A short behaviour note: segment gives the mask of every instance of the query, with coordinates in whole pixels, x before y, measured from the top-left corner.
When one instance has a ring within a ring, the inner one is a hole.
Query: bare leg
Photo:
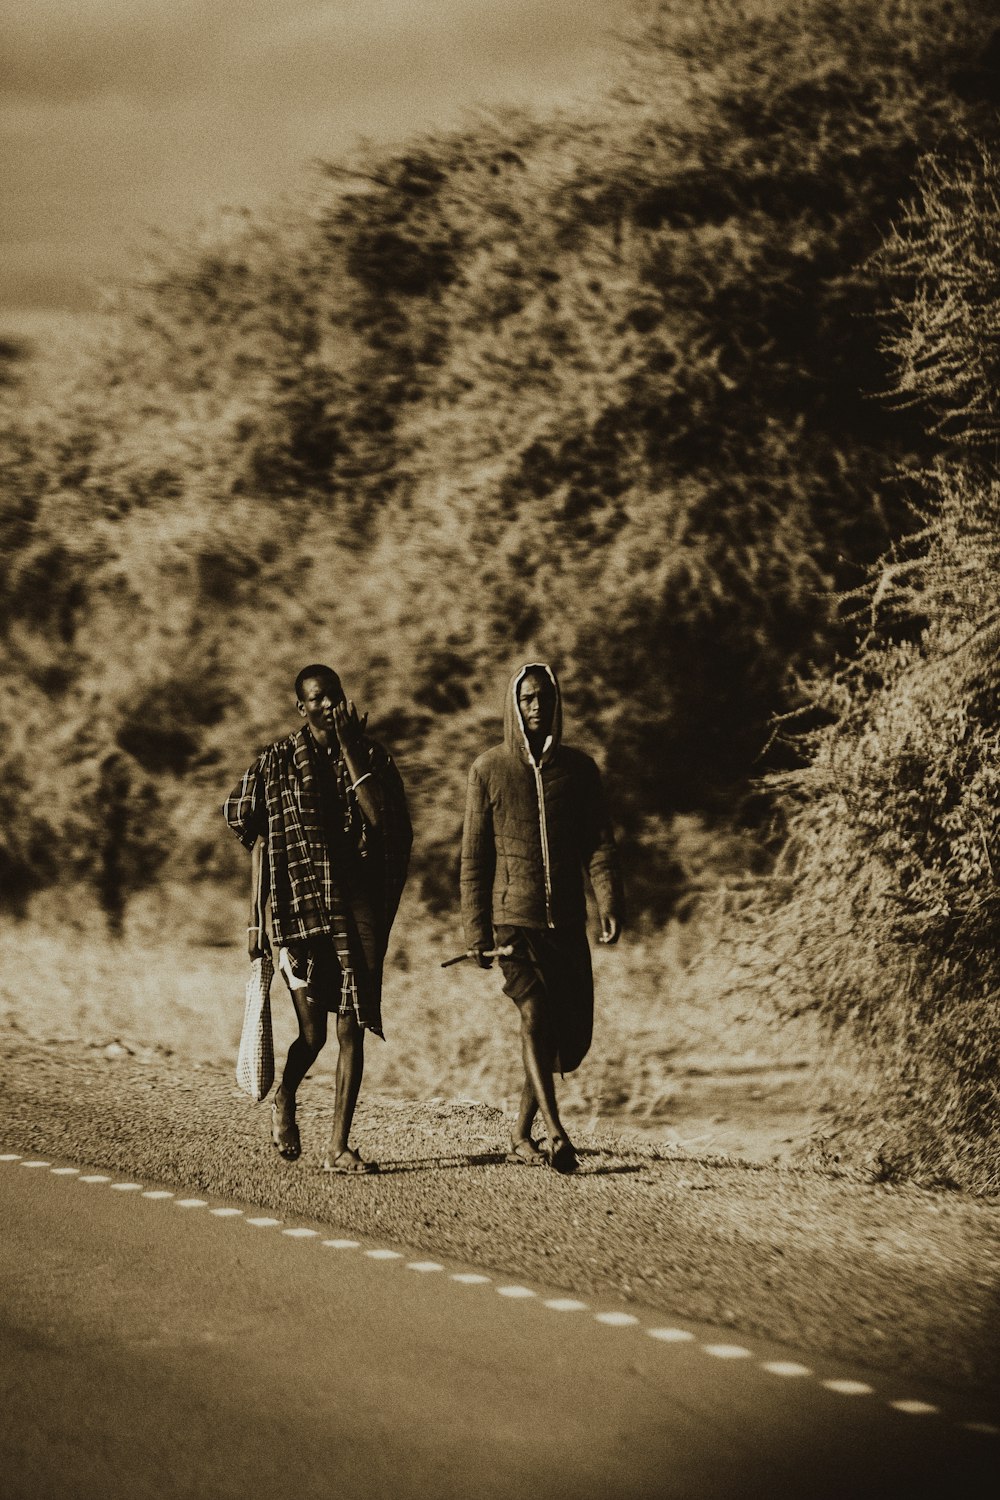
[[[527,1074],[522,1087],[515,1129],[512,1133],[512,1140],[515,1144],[519,1141],[530,1140],[533,1125],[538,1112],[538,1098]]]
[[[522,1096],[522,1111],[529,1088],[544,1121],[547,1137],[547,1158],[550,1165],[560,1172],[574,1172],[578,1164],[574,1149],[560,1121],[555,1093],[553,1070],[555,1052],[545,1015],[535,999],[527,999],[520,1003],[522,1051],[526,1080]]]
[[[281,1084],[275,1094],[272,1109],[272,1139],[280,1154],[287,1160],[295,1160],[302,1151],[295,1115],[297,1088],[318,1057],[327,1038],[327,1016],[325,1005],[309,995],[305,989],[296,989],[291,993],[299,1025],[299,1033],[289,1048]]]
[[[525,1072],[525,1083],[522,1090],[520,1122],[527,1117],[529,1131],[536,1113],[540,1110],[550,1144],[554,1138],[565,1136],[559,1117],[553,1075],[553,1050],[545,1018],[538,1003],[533,999],[525,999],[520,1006],[522,1055]]]
[[[507,1158],[508,1162],[531,1165],[544,1165],[548,1159],[545,1154],[532,1139],[532,1128],[538,1109],[538,1103],[535,1091],[527,1075],[522,1089],[516,1122],[511,1130],[511,1146]]]
[[[337,1015],[337,1034],[339,1045],[334,1118],[327,1160],[332,1164],[340,1157],[347,1155],[357,1158],[357,1154],[349,1151],[348,1142],[363,1075],[364,1063],[364,1029],[353,1015]]]

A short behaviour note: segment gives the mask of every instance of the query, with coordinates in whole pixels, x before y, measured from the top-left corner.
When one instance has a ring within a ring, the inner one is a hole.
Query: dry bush
[[[756,917],[769,958],[757,978],[789,1010],[813,1007],[834,1027],[847,1028],[868,1058],[871,1099],[844,1101],[840,1133],[888,1174],[1000,1192],[1000,882],[1000,619],[994,599],[1000,552],[1000,487],[995,446],[1000,275],[987,269],[983,248],[1000,236],[997,163],[989,151],[969,145],[949,163],[932,159],[922,173],[919,194],[881,256],[898,289],[889,317],[889,345],[898,365],[897,398],[913,404],[948,447],[921,476],[921,526],[883,561],[867,593],[868,627],[856,656],[837,675],[812,684],[812,701],[826,722],[807,737],[809,765],[781,782],[790,833],[785,858]]]
[[[467,762],[495,736],[506,672],[517,659],[543,654],[562,667],[574,736],[606,755],[637,893],[663,915],[679,895],[678,813],[721,831],[750,815],[745,796],[774,711],[787,703],[788,674],[829,656],[842,633],[828,601],[885,547],[899,517],[884,480],[903,455],[930,456],[921,421],[905,406],[887,418],[867,397],[887,376],[872,319],[886,271],[867,260],[906,194],[918,151],[995,118],[981,61],[990,26],[973,0],[663,3],[646,5],[612,92],[575,113],[537,121],[513,113],[331,166],[271,213],[238,215],[152,249],[85,358],[32,384],[0,451],[1,668],[13,686],[3,725],[47,749],[9,761],[3,868],[23,890],[69,870],[70,809],[89,805],[74,741],[125,761],[137,829],[151,787],[162,819],[156,839],[168,879],[230,878],[239,866],[215,808],[258,745],[287,726],[292,678],[304,660],[331,657],[399,756],[415,793],[415,878],[434,907],[452,904],[457,819]],[[144,867],[123,857],[105,882],[113,908]],[[67,802],[66,817],[36,816],[53,799]]]

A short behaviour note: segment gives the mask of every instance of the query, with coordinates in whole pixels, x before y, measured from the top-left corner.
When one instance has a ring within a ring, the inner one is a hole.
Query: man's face
[[[339,679],[331,673],[306,678],[302,685],[302,697],[298,703],[299,714],[304,718],[320,743],[326,743],[336,737],[334,710],[336,705],[344,701],[344,693]]]
[[[550,680],[535,673],[528,673],[521,681],[518,688],[517,699],[523,722],[529,734],[545,736],[551,729],[555,699],[554,691]]]

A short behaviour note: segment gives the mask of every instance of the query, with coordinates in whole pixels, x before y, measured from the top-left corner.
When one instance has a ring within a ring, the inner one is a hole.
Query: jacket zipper
[[[547,926],[553,928],[551,876],[545,810],[545,803],[541,767],[532,761],[535,778],[538,803],[545,892]]]

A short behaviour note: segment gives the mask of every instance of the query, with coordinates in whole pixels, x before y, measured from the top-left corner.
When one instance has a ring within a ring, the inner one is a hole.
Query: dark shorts
[[[310,1002],[338,1015],[353,1015],[361,1025],[382,1037],[381,1006],[381,952],[374,915],[369,904],[359,900],[335,914],[333,933],[289,942],[285,947],[287,964],[279,964],[290,989],[304,987]]]
[[[283,960],[279,957],[279,967],[290,990],[305,990],[309,1000],[332,1012],[342,1014],[355,1014],[357,1009],[357,988],[353,969],[342,964],[332,937],[318,937],[288,943],[283,951],[288,957]]]
[[[496,946],[512,946],[513,954],[498,960],[504,979],[503,991],[518,1004],[530,998],[538,1000],[549,1021],[556,1050],[555,1069],[561,1073],[573,1072],[586,1056],[592,1041],[594,998],[591,958],[585,925],[555,929],[535,929],[511,926],[496,927]]]

